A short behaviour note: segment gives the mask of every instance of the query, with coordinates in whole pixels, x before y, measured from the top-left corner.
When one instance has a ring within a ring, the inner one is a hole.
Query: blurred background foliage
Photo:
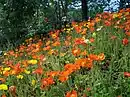
[[[81,21],[86,20],[90,17],[92,18],[98,13],[100,13],[104,11],[104,9],[108,11],[117,11],[120,9],[124,8],[129,7],[130,3],[130,1],[128,0],[124,0],[116,1],[112,2],[116,5],[120,5],[114,10],[112,8],[114,7],[110,5],[112,5],[110,0],[0,0],[0,50],[2,50],[4,48],[10,48],[19,45],[23,40],[36,34],[43,34],[45,35],[51,30],[63,28],[66,23],[70,23],[73,21]]]

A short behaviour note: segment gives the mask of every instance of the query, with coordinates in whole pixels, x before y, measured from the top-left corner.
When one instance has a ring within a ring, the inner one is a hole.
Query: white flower
[[[91,43],[89,39],[85,39],[84,42],[88,44],[89,43]]]
[[[97,28],[97,31],[100,31],[103,27],[104,26],[99,26],[101,27]]]

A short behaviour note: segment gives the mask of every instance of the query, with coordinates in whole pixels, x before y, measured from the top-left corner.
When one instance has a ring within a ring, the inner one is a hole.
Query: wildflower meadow
[[[36,35],[31,37],[27,39],[21,44],[15,48],[3,52],[3,55],[0,56],[1,63],[0,64],[0,96],[3,97],[130,97],[130,42],[129,44],[130,38],[130,8],[126,9],[123,9],[115,13],[105,12],[96,15],[93,19],[89,19],[88,21],[77,22],[73,21],[71,24],[67,24],[66,27],[59,29],[51,30],[46,37],[42,35]]]

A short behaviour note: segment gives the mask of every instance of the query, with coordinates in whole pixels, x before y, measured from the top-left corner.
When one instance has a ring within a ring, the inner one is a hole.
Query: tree
[[[120,5],[119,9],[128,8],[130,8],[130,0],[120,0]]]
[[[89,0],[81,0],[82,10],[82,16],[83,20],[88,20],[88,6],[87,3],[88,5],[87,1]]]

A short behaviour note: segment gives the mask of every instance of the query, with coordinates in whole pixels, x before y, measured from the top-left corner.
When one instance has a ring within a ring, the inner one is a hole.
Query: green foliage
[[[65,21],[67,22],[71,22],[73,20],[82,20],[82,13],[81,8],[77,8],[76,6],[82,6],[80,5],[79,5],[81,0],[49,0],[51,1],[45,0],[1,0],[0,3],[0,34],[1,40],[0,45],[7,45],[9,48],[11,44],[15,46],[20,44],[26,37],[30,37],[38,33],[39,34],[45,34],[51,30],[55,29],[59,29],[64,25],[66,24]],[[103,9],[107,6],[110,1],[111,0],[95,0],[88,0],[89,14],[90,17],[94,17],[97,12],[103,12]],[[67,19],[63,20],[63,18],[64,17]]]
[[[110,1],[111,0],[88,0],[88,3],[89,9],[88,13],[90,17],[94,17],[97,13],[102,13],[103,12],[105,7],[109,5]]]

